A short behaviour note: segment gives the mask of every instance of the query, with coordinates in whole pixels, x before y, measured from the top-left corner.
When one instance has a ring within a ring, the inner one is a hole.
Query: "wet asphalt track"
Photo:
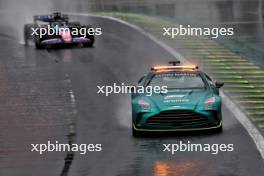
[[[64,175],[75,176],[100,176],[104,175],[111,176],[145,176],[149,175],[158,176],[181,176],[185,175],[192,176],[196,175],[213,176],[260,176],[264,173],[263,161],[252,140],[245,130],[227,109],[223,106],[224,129],[223,134],[176,136],[153,138],[144,138],[136,139],[131,136],[130,122],[131,118],[130,95],[112,95],[108,97],[97,94],[97,85],[113,85],[113,83],[134,83],[152,65],[166,62],[173,59],[169,54],[150,40],[133,30],[119,23],[103,19],[82,17],[78,19],[85,23],[92,23],[94,27],[103,27],[103,35],[97,38],[96,47],[85,49],[80,48],[52,50],[42,50],[38,51],[31,47],[26,48],[22,45],[12,41],[7,36],[0,36],[1,44],[0,51],[0,81],[1,96],[0,107],[0,176],[60,175],[65,166]],[[72,136],[76,143],[101,143],[103,147],[103,152],[92,152],[82,155],[76,153],[68,171],[64,164],[64,159],[68,153],[52,152],[41,156],[35,153],[30,152],[30,143],[45,143],[49,140],[67,143],[70,132],[69,127],[75,129],[76,136]],[[162,144],[177,143],[181,140],[195,143],[222,144],[233,143],[235,150],[231,152],[225,152],[215,155],[205,152],[179,152],[172,156],[168,153],[162,152]],[[71,93],[75,97],[76,102],[70,97]]]

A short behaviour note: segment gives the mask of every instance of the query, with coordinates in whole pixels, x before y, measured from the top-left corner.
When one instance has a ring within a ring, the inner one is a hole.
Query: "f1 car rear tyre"
[[[90,42],[89,43],[85,43],[84,42],[83,47],[92,47],[94,43],[95,39],[94,35],[91,35],[87,34],[86,38],[90,40]],[[82,27],[87,29],[92,28],[91,26],[82,26]]]
[[[85,43],[84,42],[83,47],[92,47],[94,43],[94,36],[88,36],[87,38],[91,40],[91,42],[87,43]]]
[[[45,47],[42,45],[37,41],[35,43],[36,50],[37,49],[43,49]]]
[[[37,26],[34,24],[25,24],[24,27],[24,41],[26,46],[28,46],[29,40],[33,40],[33,36],[31,34],[32,28],[35,28]]]
[[[41,43],[41,41],[39,37],[40,36],[35,36],[35,45],[36,49],[43,49],[44,47]]]
[[[87,38],[91,40],[90,41],[89,43],[85,43],[84,42],[83,47],[92,47],[94,43],[94,39],[95,40],[93,35],[87,36]]]

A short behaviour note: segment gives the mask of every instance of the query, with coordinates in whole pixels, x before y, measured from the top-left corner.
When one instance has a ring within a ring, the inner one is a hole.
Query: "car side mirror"
[[[215,84],[216,88],[220,88],[224,86],[224,84],[225,83],[216,81]]]

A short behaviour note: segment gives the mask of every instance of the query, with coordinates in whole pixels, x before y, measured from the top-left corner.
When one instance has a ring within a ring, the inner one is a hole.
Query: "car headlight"
[[[216,101],[216,98],[214,97],[210,97],[212,98],[208,98],[204,103],[204,106],[206,110],[209,109],[211,109],[213,105]]]
[[[150,108],[150,103],[149,103],[146,101],[141,99],[141,100],[138,101],[138,105],[144,110],[149,110]]]

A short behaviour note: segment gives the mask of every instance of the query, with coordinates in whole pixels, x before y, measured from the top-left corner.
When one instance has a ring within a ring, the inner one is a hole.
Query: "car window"
[[[204,82],[199,73],[191,73],[185,72],[187,73],[181,72],[177,72],[173,73],[170,73],[156,74],[152,79],[149,84],[151,86],[167,86],[168,89],[188,89],[201,88],[205,88],[205,86]]]

